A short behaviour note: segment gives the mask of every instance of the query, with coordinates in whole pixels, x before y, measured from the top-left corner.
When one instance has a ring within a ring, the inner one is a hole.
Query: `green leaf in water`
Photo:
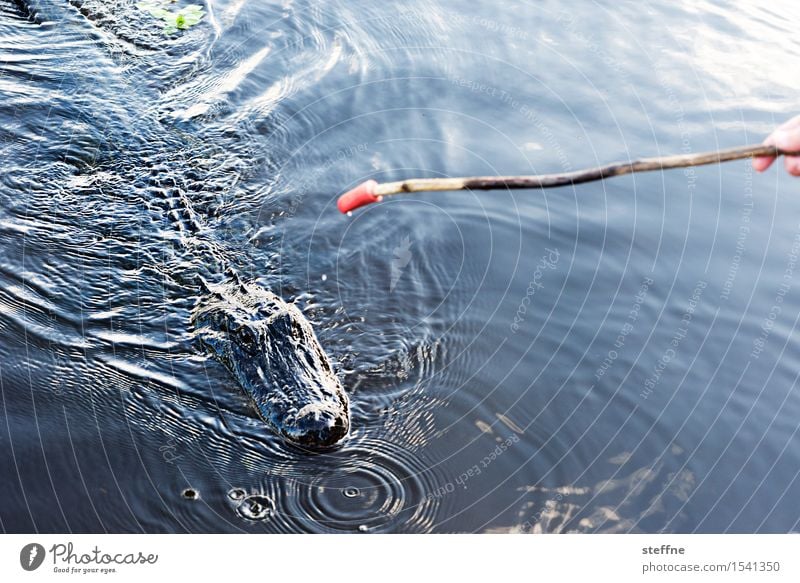
[[[201,5],[191,4],[186,6],[179,11],[179,13],[183,18],[187,28],[199,23],[204,15],[204,12]]]
[[[201,5],[194,4],[190,4],[174,12],[167,10],[164,6],[165,0],[146,0],[136,4],[137,8],[141,9],[154,17],[164,21],[165,25],[162,30],[163,34],[168,35],[174,34],[181,30],[185,30],[197,24],[202,20],[204,13]]]
[[[150,2],[144,1],[146,2],[140,2],[136,4],[137,8],[144,11],[148,13],[155,18],[167,20],[170,16],[170,12],[161,6],[156,3],[151,1]]]

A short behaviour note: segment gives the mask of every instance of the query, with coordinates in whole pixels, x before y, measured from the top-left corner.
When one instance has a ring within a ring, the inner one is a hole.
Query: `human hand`
[[[800,114],[783,124],[774,130],[772,134],[766,138],[763,145],[771,145],[783,150],[790,151],[800,151]],[[800,156],[785,156],[784,163],[787,172],[794,176],[800,176]],[[762,172],[769,168],[772,163],[775,159],[774,157],[755,157],[752,162],[753,168],[757,171]]]

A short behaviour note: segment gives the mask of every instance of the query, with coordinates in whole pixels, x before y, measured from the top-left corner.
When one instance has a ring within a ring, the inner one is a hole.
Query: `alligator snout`
[[[310,448],[331,446],[345,437],[350,429],[349,400],[310,324],[297,307],[255,284],[236,282],[214,285],[212,296],[203,300],[195,310],[193,318],[200,341],[226,366],[252,400],[260,416],[286,440],[301,446]]]
[[[350,421],[346,409],[338,411],[326,410],[321,411],[313,406],[307,406],[298,413],[295,423],[284,426],[284,434],[287,439],[301,446],[308,447],[326,447],[336,444],[348,434]]]

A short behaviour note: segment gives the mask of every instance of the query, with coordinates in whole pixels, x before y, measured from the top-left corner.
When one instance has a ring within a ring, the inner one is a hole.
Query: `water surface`
[[[798,530],[800,393],[796,329],[800,312],[800,183],[777,171],[755,176],[746,162],[628,177],[547,192],[449,193],[398,197],[343,218],[335,209],[336,195],[368,178],[554,172],[617,160],[754,143],[798,109],[798,19],[790,4],[593,2],[578,9],[560,3],[421,1],[395,7],[366,2],[209,2],[203,23],[171,39],[127,1],[0,0],[0,466],[0,524],[5,532],[782,532]],[[308,315],[352,398],[352,433],[339,449],[314,455],[286,446],[266,428],[225,368],[199,348],[188,319],[200,293],[197,276],[214,277],[229,266],[297,304]]]

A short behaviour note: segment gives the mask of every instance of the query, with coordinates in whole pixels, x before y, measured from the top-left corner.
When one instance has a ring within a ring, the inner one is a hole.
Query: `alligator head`
[[[310,324],[298,308],[257,285],[238,281],[234,283],[210,285],[211,294],[200,302],[194,312],[193,321],[201,343],[226,366],[255,404],[260,416],[282,436],[293,443],[308,447],[324,447],[336,443],[348,433],[350,423],[348,398]]]

